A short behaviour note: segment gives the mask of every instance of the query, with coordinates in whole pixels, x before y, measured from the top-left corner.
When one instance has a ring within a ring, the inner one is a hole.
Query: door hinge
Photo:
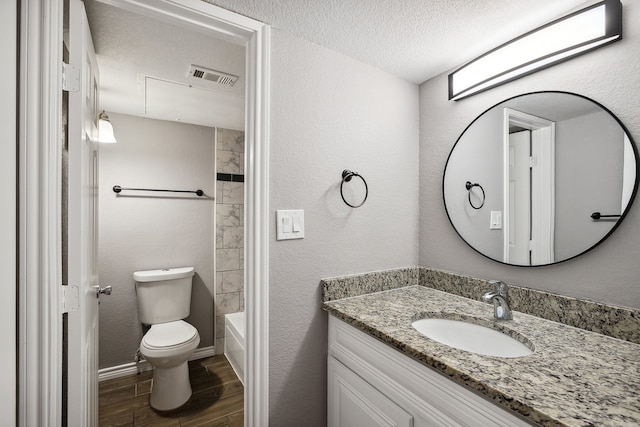
[[[535,247],[534,245],[534,241],[532,240],[530,240],[529,243],[529,251],[534,251]]]
[[[529,167],[532,168],[536,166],[537,166],[537,159],[535,157],[531,156],[529,158]]]
[[[71,64],[63,63],[62,74],[62,87],[64,91],[71,92],[75,92],[79,91],[80,87],[80,70],[72,65]]]
[[[62,288],[62,313],[67,313],[71,312],[78,311],[79,307],[79,287],[74,285],[69,285],[63,284],[61,288]]]

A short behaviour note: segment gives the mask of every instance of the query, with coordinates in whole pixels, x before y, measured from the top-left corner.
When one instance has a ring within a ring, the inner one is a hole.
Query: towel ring
[[[468,191],[468,200],[471,207],[477,210],[481,209],[484,205],[486,197],[485,194],[483,187],[478,183],[472,183],[468,180],[465,184],[465,187]],[[482,201],[480,205],[481,206],[476,206],[472,203],[471,198],[471,189],[474,187],[479,187],[482,192]]]
[[[353,208],[359,208],[364,204],[367,199],[368,195],[368,186],[365,179],[362,176],[355,172],[350,171],[345,169],[342,173],[342,181],[340,187],[340,191],[342,199],[344,203]],[[365,194],[364,198],[360,204],[354,205],[348,202],[345,198],[343,192],[343,186],[345,182],[350,182],[353,177],[359,177],[364,184],[365,188]]]

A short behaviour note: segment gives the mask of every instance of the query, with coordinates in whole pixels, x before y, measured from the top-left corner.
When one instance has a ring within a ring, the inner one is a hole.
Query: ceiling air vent
[[[195,79],[206,80],[211,82],[229,86],[233,86],[236,82],[239,77],[218,71],[194,65],[191,65],[188,74],[191,77]]]

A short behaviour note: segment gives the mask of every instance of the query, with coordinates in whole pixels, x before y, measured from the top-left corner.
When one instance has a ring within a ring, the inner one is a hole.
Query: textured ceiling
[[[414,83],[421,83],[445,71],[450,70],[508,40],[564,14],[578,5],[584,4],[584,0],[315,0],[205,0],[210,3],[255,19],[302,38],[370,64]]]
[[[163,120],[169,120],[207,126],[241,130],[244,126],[245,48],[129,12],[92,0],[84,0],[100,72],[100,108],[108,111]],[[232,87],[204,81],[196,82],[187,75],[191,63],[241,77]]]
[[[269,24],[276,28],[374,66],[412,82],[419,84],[441,73],[452,69],[506,41],[585,4],[583,0],[403,0],[399,2],[388,0],[204,0],[213,4]],[[100,94],[102,108],[108,111],[241,130],[243,122],[245,52],[243,48],[109,6],[97,0],[85,0],[101,74]],[[186,71],[191,63],[240,76],[234,87],[207,85],[200,88],[190,86]]]

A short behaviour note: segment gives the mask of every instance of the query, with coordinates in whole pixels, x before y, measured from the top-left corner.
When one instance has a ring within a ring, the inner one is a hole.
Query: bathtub
[[[224,353],[241,382],[244,386],[244,371],[245,349],[245,312],[237,312],[239,313],[225,314],[225,321]]]

